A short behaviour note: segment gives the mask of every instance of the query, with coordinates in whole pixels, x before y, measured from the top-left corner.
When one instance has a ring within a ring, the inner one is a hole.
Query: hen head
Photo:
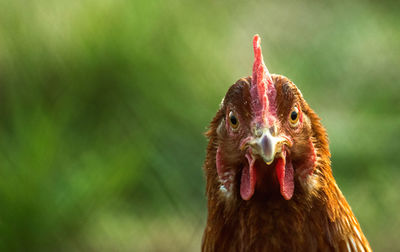
[[[278,197],[290,200],[296,190],[295,184],[309,184],[308,178],[312,177],[316,166],[317,155],[316,148],[321,149],[318,153],[329,155],[325,133],[319,123],[319,119],[309,107],[298,88],[286,77],[278,75],[270,75],[263,61],[260,44],[260,37],[256,35],[253,41],[255,59],[252,77],[243,78],[230,87],[222,102],[219,110],[211,125],[208,134],[210,138],[214,138],[213,146],[209,147],[214,149],[216,173],[214,176],[219,192],[228,197],[240,197],[246,201],[258,196]],[[207,174],[208,179],[211,174]]]

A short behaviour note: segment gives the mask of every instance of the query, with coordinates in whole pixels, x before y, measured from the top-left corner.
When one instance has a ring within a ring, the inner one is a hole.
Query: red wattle
[[[250,200],[253,195],[255,191],[256,177],[256,171],[254,165],[254,161],[251,154],[247,153],[246,156],[248,162],[243,168],[241,177],[240,190],[240,194],[243,200]]]
[[[286,200],[290,200],[292,198],[294,190],[294,171],[293,166],[290,160],[286,161],[286,157],[284,158],[280,158],[277,160],[276,167],[276,172],[277,176],[280,186],[280,190],[281,194]]]

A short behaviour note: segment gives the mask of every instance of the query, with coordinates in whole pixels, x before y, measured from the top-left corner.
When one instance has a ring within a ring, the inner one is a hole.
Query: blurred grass
[[[311,106],[321,116],[330,136],[334,175],[358,218],[373,248],[378,251],[395,251],[400,249],[397,233],[400,222],[399,173],[400,105],[398,71],[400,64],[400,21],[397,2],[326,1],[283,2],[239,1],[91,1],[6,1],[0,0],[0,164],[0,251],[194,251],[199,249],[206,212],[204,193],[204,180],[201,168],[205,153],[206,141],[202,135],[228,87],[239,78],[250,74],[252,63],[251,38],[256,32],[262,36],[264,55],[270,71],[286,75],[296,83]]]

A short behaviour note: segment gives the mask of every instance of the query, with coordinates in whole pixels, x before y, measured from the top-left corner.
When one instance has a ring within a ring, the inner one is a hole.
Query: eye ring
[[[289,120],[290,124],[292,127],[296,127],[298,125],[299,121],[299,110],[297,106],[295,106],[292,110],[289,115]]]
[[[229,118],[228,119],[230,127],[234,130],[236,130],[239,126],[239,121],[233,112],[234,111],[230,111],[229,115],[228,116]]]

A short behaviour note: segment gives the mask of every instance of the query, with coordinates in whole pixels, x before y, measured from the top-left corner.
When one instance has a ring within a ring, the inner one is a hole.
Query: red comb
[[[276,111],[274,109],[274,104],[276,93],[275,88],[272,82],[272,79],[267,68],[264,63],[260,44],[261,40],[258,34],[256,34],[253,39],[253,45],[255,57],[253,68],[252,81],[251,90],[251,94],[253,101],[253,110],[257,118],[257,121],[263,123],[267,120],[270,125],[270,116],[276,115]],[[272,107],[268,105],[271,103]]]

